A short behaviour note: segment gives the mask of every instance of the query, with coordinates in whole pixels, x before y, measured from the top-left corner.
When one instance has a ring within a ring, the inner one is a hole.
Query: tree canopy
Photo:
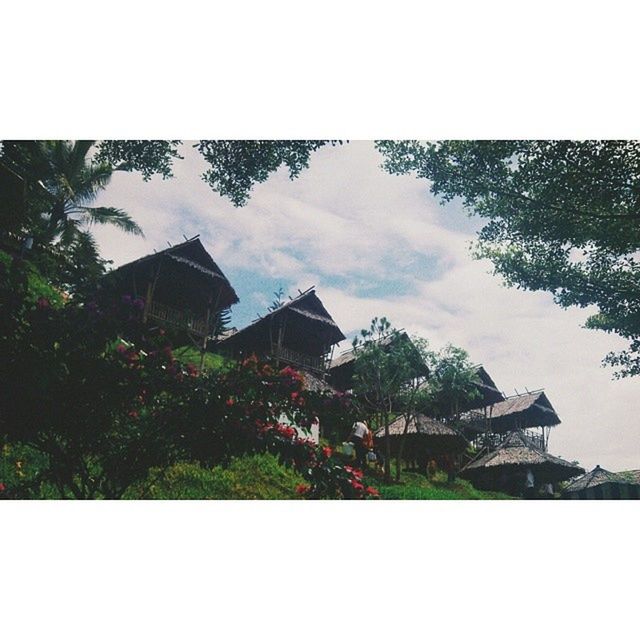
[[[430,190],[445,202],[459,197],[468,211],[488,220],[479,233],[474,256],[492,260],[496,273],[503,276],[507,284],[524,289],[550,291],[560,306],[596,307],[597,311],[586,322],[587,327],[615,333],[629,340],[629,348],[621,353],[611,353],[604,359],[608,364],[620,366],[617,376],[640,374],[640,167],[640,141],[602,141],[514,140],[508,141],[377,142],[377,147],[385,155],[384,168],[395,175],[411,173],[430,182]]]

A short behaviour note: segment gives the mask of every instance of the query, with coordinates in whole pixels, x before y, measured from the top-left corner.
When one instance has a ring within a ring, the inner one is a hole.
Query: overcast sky
[[[625,348],[620,338],[580,328],[589,312],[578,309],[563,310],[554,304],[549,294],[526,292],[504,287],[487,262],[472,260],[468,247],[481,223],[454,204],[443,206],[429,193],[426,181],[388,175],[380,169],[381,158],[371,142],[355,142],[339,147],[322,149],[312,156],[310,168],[292,182],[282,170],[254,189],[248,205],[238,210],[199,179],[206,166],[188,144],[183,145],[184,160],[176,163],[174,179],[143,182],[139,175],[117,173],[98,203],[123,208],[143,227],[145,238],[136,238],[108,228],[94,228],[103,256],[118,265],[197,234],[239,294],[240,301],[233,309],[232,325],[241,328],[265,310],[280,285],[290,296],[315,284],[319,296],[346,336],[368,325],[372,316],[387,316],[395,326],[427,338],[435,349],[450,342],[466,349],[474,362],[483,364],[504,394],[544,388],[563,423],[553,429],[548,450],[569,460],[577,460],[589,470],[598,464],[613,471],[640,467],[640,379],[613,381],[611,369],[601,367],[601,359],[608,351]]]

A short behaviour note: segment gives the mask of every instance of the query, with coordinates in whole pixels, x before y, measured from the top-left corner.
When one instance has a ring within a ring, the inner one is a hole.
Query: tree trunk
[[[388,416],[384,416],[385,438],[385,461],[384,476],[384,480],[386,484],[391,484],[391,469],[390,465],[391,461],[391,446],[389,434],[389,423]]]

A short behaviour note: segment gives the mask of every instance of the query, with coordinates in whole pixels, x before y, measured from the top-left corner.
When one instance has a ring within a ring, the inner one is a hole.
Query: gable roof
[[[415,419],[410,420],[407,430],[407,434],[419,434],[431,436],[436,436],[459,437],[466,441],[462,435],[457,430],[443,422],[419,413]],[[389,434],[392,436],[402,435],[404,432],[406,421],[404,417],[400,416],[393,421],[389,426]],[[381,426],[375,433],[375,437],[384,437],[385,429]]]
[[[480,381],[474,384],[479,393],[479,396],[467,402],[462,410],[464,411],[483,408],[483,407],[494,404],[503,400],[505,395],[497,388],[495,383],[482,364],[474,366],[474,370]]]
[[[475,460],[471,461],[461,472],[461,476],[474,477],[484,472],[500,472],[501,469],[517,467],[524,468],[531,467],[543,470],[559,479],[566,479],[584,473],[584,469],[572,463],[552,455],[538,448],[520,431],[512,431],[496,449]]]
[[[621,474],[614,473],[604,469],[597,465],[592,471],[578,478],[570,483],[564,490],[566,492],[575,492],[584,490],[605,484],[637,484],[627,479]]]
[[[499,433],[520,429],[545,426],[550,427],[560,424],[561,420],[542,389],[508,397],[501,401],[487,406],[488,413],[491,418],[491,427],[494,432]],[[484,416],[471,412],[463,417],[469,424],[473,428],[475,422],[481,421],[484,425]]]
[[[142,257],[125,264],[110,272],[105,276],[111,278],[127,277],[142,272],[146,272],[151,267],[167,260],[171,263],[184,266],[219,286],[221,308],[230,306],[238,302],[237,294],[222,271],[204,247],[198,235],[188,240]]]
[[[316,294],[313,287],[301,293],[296,297],[284,303],[280,307],[257,319],[247,326],[229,335],[220,342],[226,346],[231,346],[251,339],[251,336],[267,330],[272,321],[288,314],[310,326],[315,325],[325,338],[329,344],[335,344],[345,339],[344,335],[337,325]]]

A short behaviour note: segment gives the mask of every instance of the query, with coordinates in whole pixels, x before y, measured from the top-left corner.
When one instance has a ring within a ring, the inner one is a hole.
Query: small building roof
[[[159,287],[165,298],[174,299],[180,304],[190,302],[197,307],[203,306],[202,297],[214,292],[218,309],[226,308],[238,302],[238,298],[235,291],[222,271],[204,247],[198,235],[186,241],[140,258],[124,265],[108,273],[105,277],[111,280],[129,283],[130,278],[143,287],[150,276],[161,265],[160,274],[171,273],[171,278],[163,278]],[[145,290],[139,290],[138,295],[145,295]]]
[[[297,351],[304,352],[305,346],[313,352],[321,353],[325,346],[336,344],[346,338],[326,309],[312,287],[296,297],[288,301],[278,308],[264,316],[255,320],[249,325],[229,335],[219,342],[220,347],[245,350],[252,349],[259,351],[269,342],[268,338],[271,328],[281,320],[286,323],[286,331],[292,334],[297,344]]]
[[[555,481],[568,479],[584,473],[584,469],[572,463],[552,455],[538,448],[520,431],[513,431],[495,450],[471,462],[461,471],[460,476],[472,479],[488,474],[498,475],[506,470],[518,468],[531,468],[534,473],[541,473],[546,477]]]
[[[626,471],[618,472],[618,475],[622,476],[630,482],[640,484],[640,470],[628,470]]]
[[[494,433],[505,433],[513,430],[537,427],[552,427],[560,424],[561,420],[543,390],[538,390],[508,397],[487,407],[487,412],[491,419],[491,428]],[[484,415],[480,416],[473,411],[463,417],[467,422],[469,427],[473,428],[474,422],[480,421],[484,429]]]
[[[417,451],[428,451],[433,454],[453,454],[463,452],[469,444],[465,437],[456,429],[434,418],[420,414],[409,422],[406,435],[409,441],[408,448]],[[407,422],[405,418],[400,416],[389,425],[389,433],[392,446],[394,446],[404,432]],[[385,436],[384,426],[375,431],[375,436],[380,442]]]
[[[445,423],[424,415],[420,414],[414,419],[410,420],[407,430],[407,434],[417,434],[437,436],[462,437],[458,431]],[[407,423],[406,419],[402,415],[393,421],[389,426],[389,436],[398,436],[403,434]],[[384,426],[375,431],[375,437],[384,437],[385,433]]]
[[[504,397],[503,393],[499,391],[495,383],[484,367],[483,365],[476,365],[475,371],[480,381],[474,385],[479,393],[478,397],[473,399],[466,403],[463,409],[465,411],[479,409],[489,405],[493,405],[498,402],[503,401]]]
[[[604,469],[597,465],[593,470],[574,480],[570,484],[565,487],[564,492],[575,492],[584,490],[606,484],[638,484],[624,477],[623,473],[614,473]]]

